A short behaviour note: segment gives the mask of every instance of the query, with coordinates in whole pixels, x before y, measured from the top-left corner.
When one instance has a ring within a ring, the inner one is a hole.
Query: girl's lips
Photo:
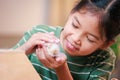
[[[75,51],[78,50],[76,51],[80,50],[73,45],[67,40],[66,41],[66,45],[67,49],[68,49],[72,51]]]

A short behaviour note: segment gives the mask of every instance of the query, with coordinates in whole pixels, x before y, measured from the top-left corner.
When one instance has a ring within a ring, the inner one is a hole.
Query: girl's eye
[[[78,26],[76,26],[73,22],[72,25],[74,28],[78,28]]]
[[[95,43],[95,41],[91,39],[87,36],[87,40],[92,43]]]

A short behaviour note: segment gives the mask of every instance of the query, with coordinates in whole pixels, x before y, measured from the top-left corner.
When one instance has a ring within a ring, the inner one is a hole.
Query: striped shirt
[[[60,50],[61,52],[66,54],[67,58],[67,63],[70,71],[74,80],[108,80],[111,73],[114,68],[115,61],[115,57],[116,58],[114,53],[110,48],[106,50],[102,51],[104,50],[97,50],[93,53],[89,55],[85,56],[77,56],[75,57],[71,56],[66,52],[64,50],[62,47],[63,46],[60,46]],[[46,68],[46,67],[42,65],[42,64],[37,58],[35,53],[28,55],[28,57],[34,67],[39,74],[41,76],[42,80],[58,80],[56,73],[53,69]],[[14,49],[20,46],[26,42],[32,35],[38,32],[48,33],[50,32],[54,32],[56,37],[60,38],[58,37],[60,37],[61,30],[62,32],[62,27],[55,27],[44,25],[38,25],[34,27],[33,28],[33,29],[26,32],[23,37],[17,44],[17,45],[14,46]]]

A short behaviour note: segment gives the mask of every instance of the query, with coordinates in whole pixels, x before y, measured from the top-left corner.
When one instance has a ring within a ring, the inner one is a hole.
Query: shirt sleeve
[[[25,43],[27,41],[28,41],[32,34],[32,31],[30,30],[26,32],[25,32],[23,36],[20,40],[13,48],[14,49],[18,48],[19,47]]]
[[[108,80],[112,72],[112,71],[114,68],[116,56],[115,56],[114,52],[113,52],[109,50],[109,53],[106,55],[102,57],[106,58],[96,66],[90,74],[89,79],[87,80]]]
[[[38,32],[46,33],[51,32],[55,32],[56,30],[56,28],[51,26],[43,25],[39,25],[35,26],[30,30],[24,33],[23,37],[22,38],[13,48],[14,49],[18,48],[19,47],[29,40],[32,35]]]

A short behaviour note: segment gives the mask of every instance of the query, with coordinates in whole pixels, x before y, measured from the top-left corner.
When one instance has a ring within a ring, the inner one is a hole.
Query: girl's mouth
[[[66,41],[66,48],[69,50],[75,52],[73,51],[78,51],[80,49],[76,47],[72,44],[72,43],[67,40]]]

